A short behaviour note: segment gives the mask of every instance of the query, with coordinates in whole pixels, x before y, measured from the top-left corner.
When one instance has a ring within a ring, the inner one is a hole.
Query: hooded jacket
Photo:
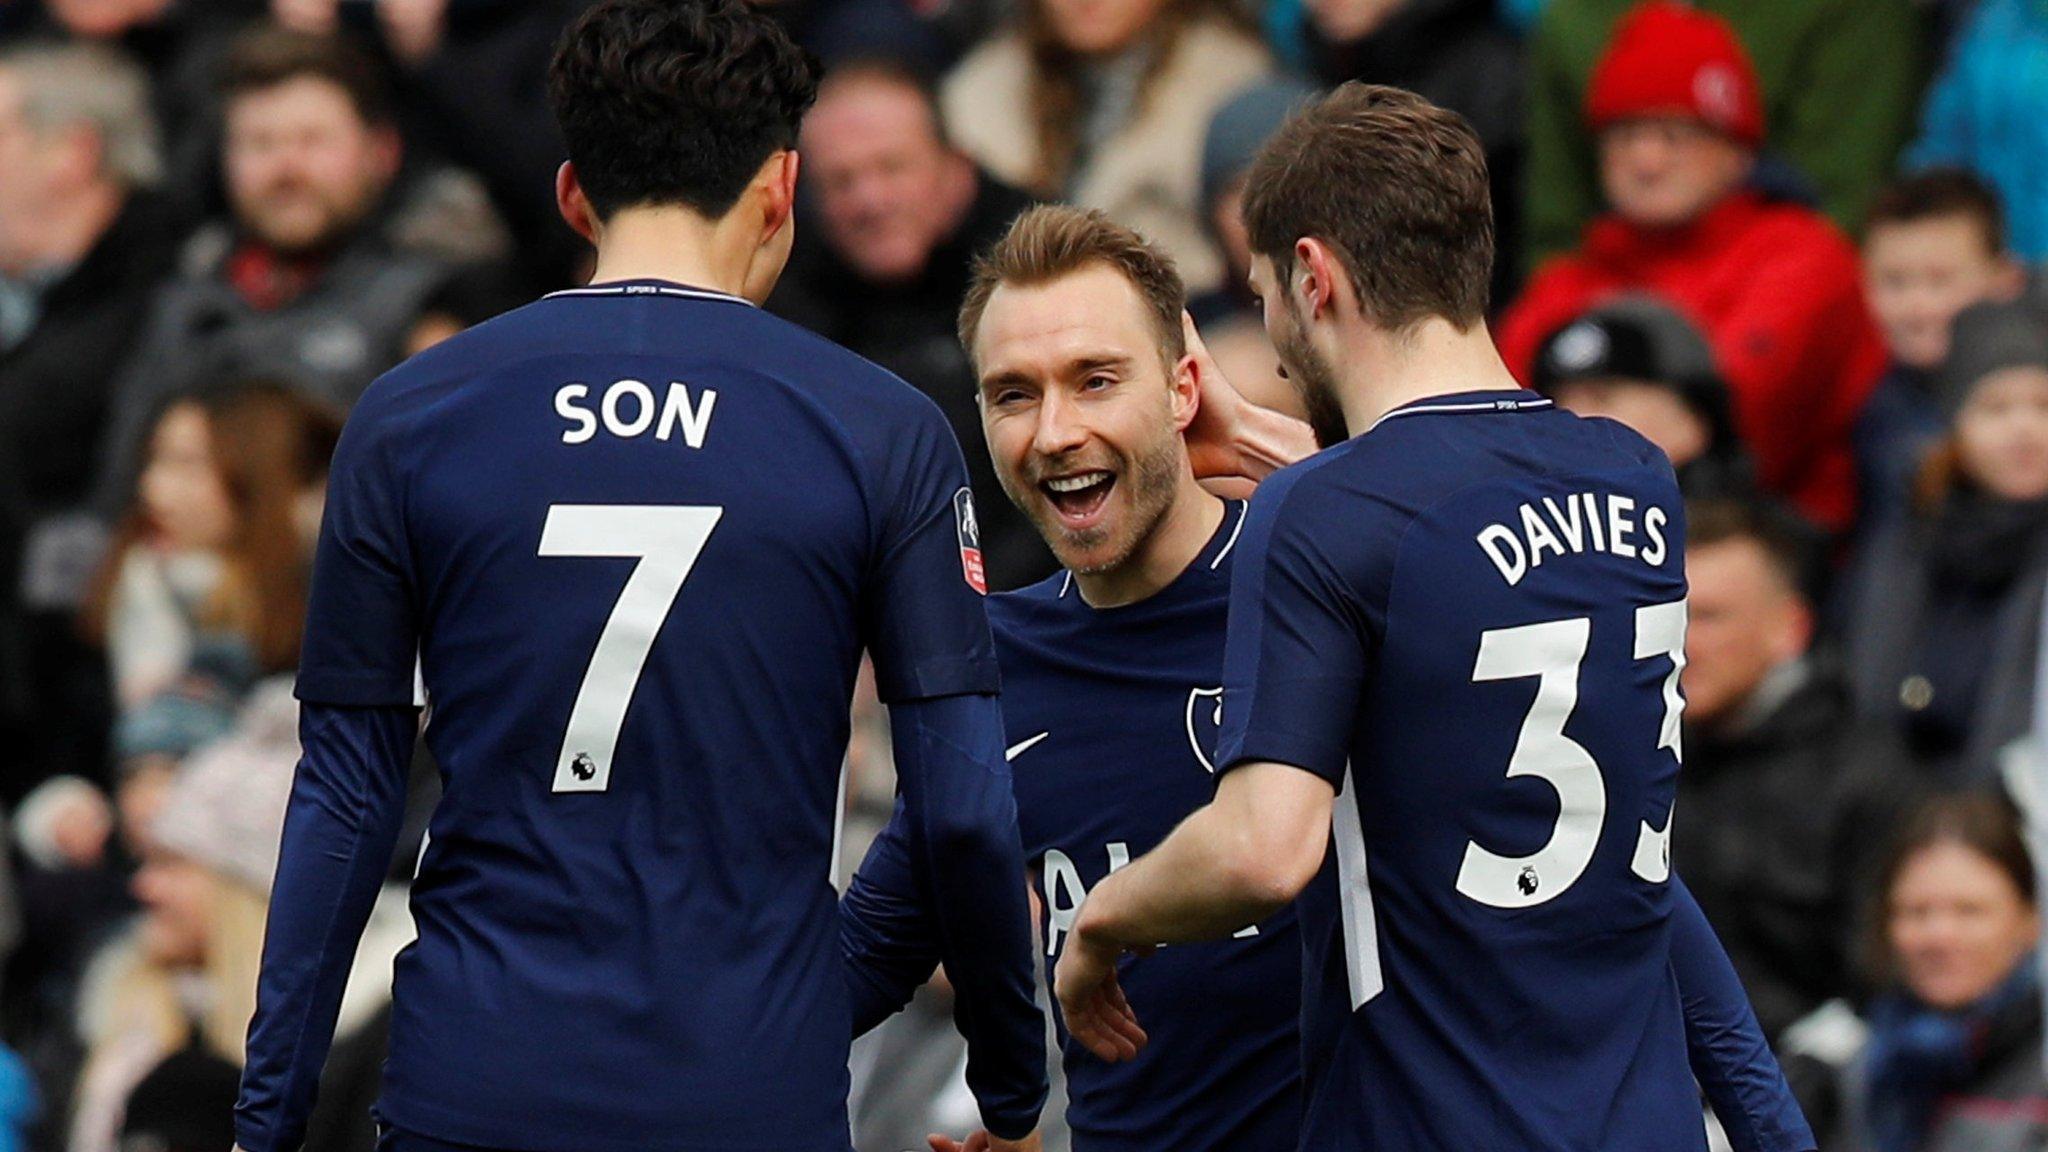
[[[1857,416],[1885,368],[1887,354],[1861,289],[1857,254],[1847,239],[1817,212],[1746,190],[1732,194],[1691,224],[1675,229],[1644,229],[1610,213],[1589,226],[1581,249],[1544,264],[1500,323],[1497,341],[1511,371],[1527,382],[1537,350],[1549,334],[1610,297],[1633,290],[1656,293],[1684,313],[1705,333],[1733,396],[1736,425],[1756,457],[1760,485],[1793,501],[1809,517],[1834,531],[1848,527],[1856,508],[1856,468],[1851,439]]]

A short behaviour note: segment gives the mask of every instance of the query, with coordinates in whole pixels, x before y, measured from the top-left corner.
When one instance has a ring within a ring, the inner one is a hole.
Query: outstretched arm
[[[1118,987],[1114,965],[1123,952],[1223,937],[1272,915],[1296,897],[1323,865],[1336,793],[1323,778],[1287,765],[1255,762],[1239,765],[1220,779],[1214,801],[1190,816],[1158,847],[1100,882],[1083,903],[1056,972],[1055,987],[1070,1034],[1108,1062],[1133,1058],[1146,1037]]]

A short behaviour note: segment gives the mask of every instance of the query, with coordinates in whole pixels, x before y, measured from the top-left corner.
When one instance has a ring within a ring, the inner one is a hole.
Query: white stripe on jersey
[[[1240,503],[1239,516],[1226,543],[1214,559],[1209,567],[1213,571],[1218,568],[1234,547],[1242,530],[1248,512],[1249,501]]]
[[[1422,414],[1494,411],[1528,411],[1554,407],[1554,402],[1547,398],[1526,400],[1471,402],[1453,404],[1425,405],[1396,409],[1381,416],[1368,431],[1393,418]]]
[[[1332,819],[1339,879],[1341,919],[1352,1006],[1354,1011],[1378,996],[1385,989],[1377,939],[1375,913],[1352,767],[1347,763],[1343,786],[1337,796]]]
[[[637,283],[566,289],[549,293],[541,299],[553,299],[563,297],[620,296],[636,296],[655,295],[681,298],[718,300],[743,304],[749,307],[756,307],[752,302],[738,296],[714,290],[690,288],[668,285],[641,284]]]

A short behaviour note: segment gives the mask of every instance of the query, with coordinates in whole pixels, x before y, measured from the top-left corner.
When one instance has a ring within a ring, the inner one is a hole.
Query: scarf
[[[1974,1004],[1952,1013],[1932,1009],[1903,991],[1887,995],[1872,1005],[1870,1038],[1866,1052],[1868,1098],[1864,1106],[1871,1141],[1877,1152],[1919,1152],[1934,1120],[1940,1100],[1975,1079],[1995,1029],[2018,1011],[2026,1011],[2038,994],[2037,956],[2030,951],[1998,987]]]

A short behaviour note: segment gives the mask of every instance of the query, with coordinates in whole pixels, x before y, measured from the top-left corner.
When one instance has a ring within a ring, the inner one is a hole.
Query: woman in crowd
[[[1849,1076],[1847,1131],[1831,1146],[1854,1152],[2035,1152],[2048,1148],[2048,1079],[2044,1079],[2042,1007],[2035,952],[2039,930],[2035,877],[2018,819],[2004,799],[1980,793],[1935,799],[1910,819],[1882,875],[1881,962],[1894,987],[1870,1006],[1868,1039]]]
[[[178,399],[165,408],[152,431],[141,468],[136,505],[120,527],[86,616],[86,626],[108,649],[118,713],[114,742],[121,769],[124,820],[132,825],[145,819],[177,759],[225,732],[243,695],[259,677],[296,668],[311,553],[329,458],[338,435],[339,419],[283,386],[257,382]]]
[[[1979,304],[1959,315],[1940,388],[1949,431],[1924,470],[1913,515],[1877,532],[1865,545],[1852,574],[1845,611],[1847,657],[1860,705],[1869,715],[1897,723],[1921,766],[1937,784],[1974,784],[1995,778],[2004,766],[2006,750],[2029,731],[2044,580],[2048,582],[2048,323],[2023,304]]]
[[[1192,294],[1215,289],[1224,275],[1223,261],[1204,220],[1200,181],[1203,141],[1212,115],[1221,103],[1270,70],[1266,49],[1211,0],[1027,0],[1021,28],[987,43],[966,58],[945,82],[941,100],[948,133],[975,160],[1004,181],[1042,196],[1100,209],[1168,249]]]

